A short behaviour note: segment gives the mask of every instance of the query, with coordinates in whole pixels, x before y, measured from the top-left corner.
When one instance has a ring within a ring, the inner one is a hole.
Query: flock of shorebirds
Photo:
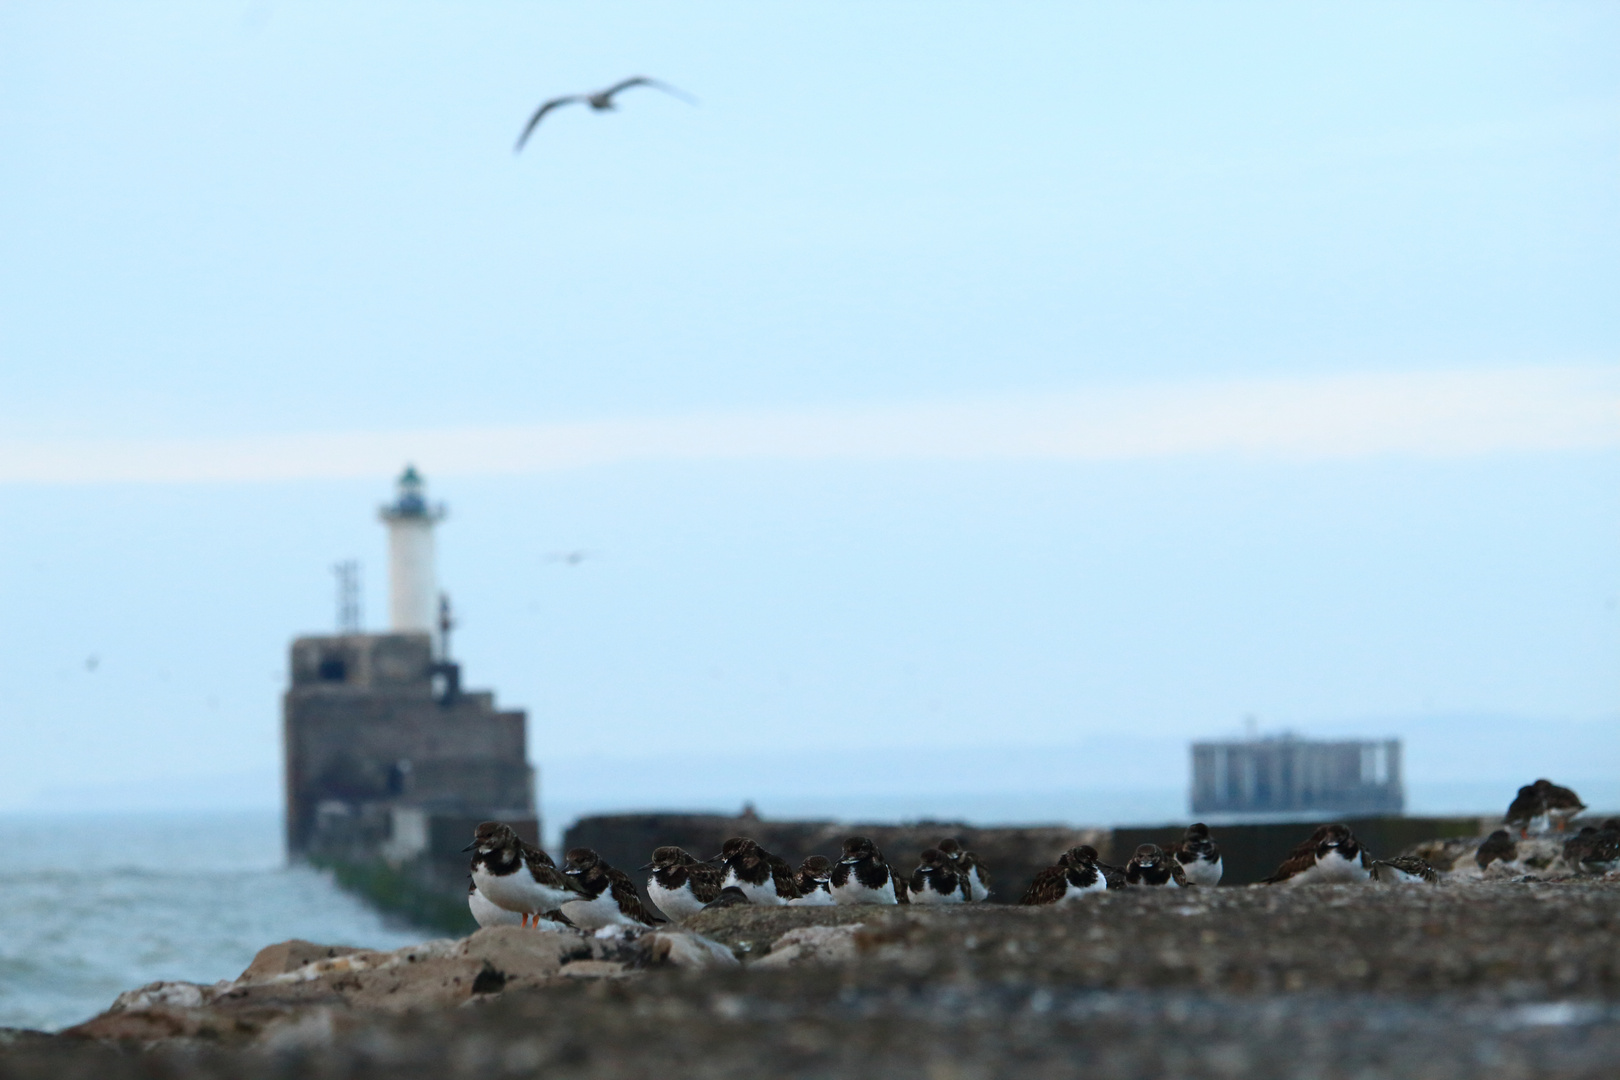
[[[646,894],[664,917],[647,910],[633,879],[584,846],[568,850],[562,867],[504,823],[484,822],[474,832],[468,904],[478,924],[607,931],[613,928],[643,928],[713,908],[744,905],[966,904],[987,901],[993,888],[987,867],[955,838],[945,838],[923,852],[909,876],[892,869],[873,840],[858,835],[845,840],[838,861],[814,854],[795,868],[748,837],[732,837],[713,858],[699,859],[677,846],[658,847],[647,864]],[[1075,846],[1035,877],[1019,902],[1025,905],[1060,904],[1110,889],[1216,886],[1223,873],[1221,852],[1207,825],[1190,825],[1182,840],[1168,848],[1143,843],[1123,867],[1105,864],[1090,845]],[[1324,824],[1298,845],[1265,884],[1386,882],[1434,883],[1441,874],[1413,854],[1374,860],[1345,824]],[[1521,788],[1503,821],[1523,838],[1532,833],[1566,830],[1569,820],[1587,808],[1572,790],[1541,780]],[[1586,826],[1563,844],[1567,863],[1596,874],[1620,868],[1620,819],[1609,819],[1600,826]],[[1501,828],[1478,847],[1474,860],[1482,870],[1497,860],[1511,865],[1518,858],[1513,833]]]

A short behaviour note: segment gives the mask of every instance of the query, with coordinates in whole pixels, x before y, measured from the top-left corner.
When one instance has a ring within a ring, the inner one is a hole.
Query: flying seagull
[[[582,102],[589,104],[594,111],[606,111],[615,109],[614,96],[627,89],[639,86],[647,86],[659,89],[690,103],[696,103],[691,96],[661,81],[644,76],[634,76],[605,89],[590,94],[561,96],[542,103],[531,116],[515,144],[514,153],[521,151],[529,137],[544,117],[554,109],[567,104]]]

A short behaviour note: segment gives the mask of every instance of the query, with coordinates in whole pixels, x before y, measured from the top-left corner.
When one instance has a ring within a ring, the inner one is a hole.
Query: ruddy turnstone
[[[750,838],[735,837],[726,841],[720,854],[714,858],[722,864],[722,887],[735,887],[741,889],[752,903],[763,905],[784,905],[798,896],[794,872],[785,860],[766,851]]]
[[[1187,880],[1193,884],[1210,888],[1219,884],[1223,871],[1221,853],[1207,826],[1201,823],[1196,823],[1188,827],[1182,841],[1170,851],[1171,856],[1180,864]]]
[[[830,884],[836,903],[843,905],[862,904],[895,904],[901,902],[897,896],[897,886],[903,888],[884,860],[882,853],[871,839],[864,837],[849,837],[844,841],[841,859],[834,869]]]
[[[573,900],[562,907],[562,913],[581,929],[592,932],[608,926],[646,927],[657,921],[643,908],[633,882],[627,875],[609,865],[590,848],[576,847],[567,852],[564,873],[578,882],[586,898]]]
[[[1180,863],[1154,844],[1143,844],[1137,848],[1125,869],[1125,882],[1128,887],[1161,887],[1166,886],[1185,887],[1188,883]]]
[[[736,886],[729,886],[722,889],[715,900],[706,905],[706,909],[716,909],[737,906],[751,906],[753,902],[749,898],[748,894]]]
[[[992,891],[990,872],[974,851],[964,850],[958,858],[959,872],[965,879],[968,889],[967,899],[971,902],[984,902],[988,900]]]
[[[909,880],[910,901],[916,904],[960,904],[967,900],[966,882],[960,877],[947,856],[935,847],[921,852],[918,866]]]
[[[1510,833],[1505,829],[1498,829],[1491,833],[1476,851],[1474,859],[1482,871],[1495,861],[1510,863],[1518,861],[1517,846]]]
[[[1109,886],[1098,861],[1098,852],[1088,845],[1080,845],[1067,850],[1055,865],[1042,871],[1037,875],[1020,901],[1021,905],[1038,905],[1071,902],[1091,894],[1105,891]]]
[[[1379,882],[1402,884],[1437,884],[1440,880],[1440,875],[1433,867],[1420,857],[1412,855],[1402,855],[1386,860],[1374,860],[1372,864],[1372,877]]]
[[[481,928],[509,925],[520,926],[525,924],[526,918],[522,913],[505,909],[493,903],[479,891],[476,884],[469,874],[468,891],[468,904],[471,914]]]
[[[832,862],[823,856],[813,855],[803,860],[795,878],[795,883],[800,895],[788,902],[792,906],[828,906],[835,903],[831,891]]]
[[[1520,787],[1504,817],[1504,823],[1518,830],[1519,837],[1523,838],[1532,833],[1542,833],[1548,830],[1550,820],[1543,793],[1533,784]]]
[[[474,852],[471,864],[471,876],[477,891],[498,907],[519,913],[523,926],[544,913],[559,910],[564,903],[578,898],[583,892],[578,882],[558,870],[544,851],[526,843],[506,824],[492,821],[481,823],[476,829],[473,843],[463,850]]]
[[[949,837],[941,840],[937,847],[954,865],[958,874],[966,883],[968,890],[967,899],[977,903],[987,900],[990,894],[990,874],[974,852],[964,849],[958,839]]]
[[[1309,838],[1297,846],[1274,874],[1263,880],[1267,884],[1288,884],[1355,883],[1369,881],[1372,859],[1344,824],[1331,824],[1318,827]]]
[[[1563,858],[1570,865],[1583,872],[1601,874],[1620,868],[1620,819],[1611,818],[1604,821],[1600,827],[1585,826],[1563,845]]]
[[[1571,789],[1557,785],[1546,779],[1538,779],[1534,785],[1540,794],[1548,817],[1553,828],[1558,831],[1565,831],[1569,820],[1579,815],[1586,807],[1577,794]]]
[[[661,846],[654,851],[652,861],[640,869],[653,871],[647,882],[647,894],[654,904],[671,919],[680,920],[699,911],[718,896],[722,883],[722,871],[714,865],[702,862],[677,846]]]

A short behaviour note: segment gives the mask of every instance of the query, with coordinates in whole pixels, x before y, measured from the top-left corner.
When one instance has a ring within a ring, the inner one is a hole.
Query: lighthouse
[[[448,605],[442,609],[435,571],[434,526],[446,516],[444,506],[427,502],[423,477],[411,466],[399,476],[394,500],[378,509],[389,534],[389,629],[379,633],[359,632],[357,615],[340,617],[338,634],[298,636],[289,649],[289,681],[282,703],[287,852],[291,858],[335,868],[381,905],[438,921],[457,933],[473,929],[466,909],[466,855],[457,854],[466,833],[483,820],[507,821],[528,843],[538,843],[540,830],[535,804],[535,772],[528,760],[526,714],[520,709],[500,708],[492,691],[460,688],[460,667],[447,657]]]
[[[434,558],[434,527],[445,515],[444,505],[430,506],[424,496],[424,481],[413,466],[408,466],[398,479],[396,500],[381,508],[380,515],[389,529],[390,627],[394,633],[427,633],[434,639],[436,654],[442,651],[438,633],[439,599]]]

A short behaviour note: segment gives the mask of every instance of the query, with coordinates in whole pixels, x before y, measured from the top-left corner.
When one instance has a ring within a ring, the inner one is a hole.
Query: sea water
[[[263,812],[202,815],[0,815],[0,1026],[53,1030],[82,1021],[108,1007],[119,993],[161,979],[209,983],[237,976],[263,946],[291,938],[384,949],[402,947],[437,935],[390,921],[337,887],[327,873],[285,864],[279,814]]]

